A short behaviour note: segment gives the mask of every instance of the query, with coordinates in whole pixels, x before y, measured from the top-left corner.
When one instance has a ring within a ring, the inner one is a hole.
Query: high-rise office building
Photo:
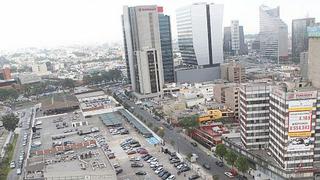
[[[320,88],[320,50],[319,52],[320,46],[320,26],[314,26],[312,27],[308,27],[309,44],[308,54],[308,78],[312,83],[313,86],[317,88]]]
[[[296,63],[299,63],[300,57],[300,53],[309,51],[308,50],[308,40],[307,27],[315,24],[315,18],[306,18],[302,19],[298,19],[292,20],[292,61]]]
[[[251,84],[243,84],[240,86],[239,103],[239,113],[240,125],[241,129],[240,130],[241,140],[244,145],[246,149],[262,149],[268,147],[269,135],[269,101],[270,85],[265,83],[253,83]]]
[[[161,47],[159,20],[159,12],[163,8],[159,8],[155,5],[151,5],[149,6],[138,6],[132,7],[124,6],[122,19],[123,23],[124,41],[126,60],[129,67],[130,80],[133,91],[140,95],[147,96],[160,95],[162,92],[164,82],[163,77],[163,71]]]
[[[239,21],[237,20],[232,20],[231,22],[231,26],[229,27],[225,27],[224,30],[224,34],[223,47],[224,55],[226,56],[243,55],[248,54],[248,49],[246,43],[245,45],[244,36],[243,26],[239,26]]]
[[[209,65],[221,63],[223,62],[223,40],[222,38],[223,34],[222,30],[223,14],[223,5],[217,4],[196,3],[182,8],[179,8],[176,12],[177,29],[178,37],[179,49],[181,53],[182,59],[185,64],[192,65]]]
[[[280,18],[280,9],[279,7],[275,8],[271,8],[263,5],[261,6],[260,7],[260,31],[259,35],[260,41],[260,51],[262,56],[268,58],[273,59],[278,61],[287,60],[288,58],[288,30],[287,26]]]
[[[246,43],[245,44],[244,30],[243,26],[239,26],[239,39],[240,43],[239,41],[240,45],[239,54],[242,55],[247,55],[248,53],[248,47]]]
[[[232,19],[230,28],[231,32],[231,47],[232,51],[236,52],[235,53],[235,55],[238,55],[239,54],[240,46],[240,42],[239,21],[237,20],[233,20]]]
[[[160,33],[161,47],[163,66],[164,82],[166,83],[170,83],[174,82],[174,68],[173,53],[172,46],[171,29],[170,16],[166,15],[163,14],[161,8],[159,8],[159,23]]]
[[[231,28],[229,25],[228,27],[224,27],[224,31],[223,46],[224,57],[228,56],[232,56],[233,55],[232,48],[231,32]]]

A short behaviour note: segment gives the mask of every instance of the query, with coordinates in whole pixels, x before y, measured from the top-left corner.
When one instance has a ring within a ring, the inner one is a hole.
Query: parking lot
[[[82,179],[86,177],[90,177],[94,179],[112,179],[116,178],[114,169],[110,163],[107,157],[111,151],[106,143],[102,144],[103,136],[99,128],[95,126],[96,122],[92,123],[85,119],[80,112],[72,112],[70,113],[40,118],[36,119],[36,130],[33,134],[33,137],[31,145],[31,157],[27,169],[29,173],[27,177],[33,177],[42,172],[42,176],[54,179],[73,177],[71,178]],[[39,157],[42,158],[36,162]]]

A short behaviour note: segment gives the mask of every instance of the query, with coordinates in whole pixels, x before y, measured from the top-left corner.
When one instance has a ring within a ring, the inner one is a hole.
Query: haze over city
[[[175,11],[176,9],[195,2],[202,2],[193,0],[176,0],[172,1],[160,0],[138,0],[134,1],[130,0],[109,1],[101,0],[35,0],[22,1],[16,0],[4,0],[0,2],[0,20],[1,24],[0,35],[0,49],[12,49],[31,46],[38,47],[51,47],[64,45],[83,44],[98,44],[110,42],[122,42],[121,17],[123,5],[131,5],[156,4],[164,7],[165,13],[171,16],[173,38],[176,38],[175,17]],[[282,19],[288,24],[290,33],[292,19],[307,17],[320,17],[320,11],[318,10],[319,2],[316,0],[217,0],[208,2],[224,4],[224,10],[223,25],[227,27],[232,19],[238,19],[245,28],[244,30],[245,34],[257,34],[259,31],[259,7],[262,3],[272,7],[280,6]]]
[[[116,1],[102,0],[7,0],[0,3],[0,180],[206,180],[320,180],[320,0],[219,0],[203,2],[191,0],[120,0]]]

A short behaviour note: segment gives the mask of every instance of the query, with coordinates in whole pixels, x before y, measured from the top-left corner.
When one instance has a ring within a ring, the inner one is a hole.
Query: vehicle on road
[[[223,173],[228,177],[231,178],[235,177],[234,176],[231,172],[227,172]]]
[[[216,161],[215,164],[220,167],[223,167],[224,165],[225,164],[221,161]]]
[[[197,143],[195,142],[191,142],[191,144],[195,147],[197,147]]]
[[[203,164],[203,167],[208,170],[212,169],[211,168],[209,164]]]
[[[16,172],[17,175],[21,175],[22,172],[20,168],[18,168]]]

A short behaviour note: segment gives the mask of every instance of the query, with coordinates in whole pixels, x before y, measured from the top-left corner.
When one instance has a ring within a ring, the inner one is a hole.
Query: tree
[[[160,127],[155,126],[153,130],[154,132],[158,132],[159,128]]]
[[[162,128],[160,128],[157,133],[161,138],[163,138],[165,134],[164,131],[164,129]]]
[[[12,100],[16,100],[18,97],[19,96],[17,91],[14,89],[0,89],[0,100],[3,101]]]
[[[190,129],[194,128],[199,126],[198,120],[198,116],[196,115],[191,115],[193,116],[185,117],[181,118],[179,122],[179,123],[183,128]]]
[[[225,148],[224,144],[218,144],[216,147],[215,153],[219,156],[221,157],[219,158],[222,158],[226,155],[227,151],[226,146]]]
[[[238,157],[235,163],[235,167],[241,172],[244,174],[245,173],[249,170],[249,166],[248,162],[246,158],[242,156]]]
[[[75,86],[75,84],[73,80],[68,78],[64,79],[63,79],[61,83],[61,86],[64,88],[68,88],[73,89]]]
[[[9,114],[2,116],[1,120],[3,123],[4,128],[9,131],[14,131],[19,121],[19,118],[12,113],[10,114]]]
[[[227,152],[225,156],[225,158],[228,164],[232,166],[234,165],[236,160],[237,160],[237,154],[235,153],[231,150],[227,151]]]

